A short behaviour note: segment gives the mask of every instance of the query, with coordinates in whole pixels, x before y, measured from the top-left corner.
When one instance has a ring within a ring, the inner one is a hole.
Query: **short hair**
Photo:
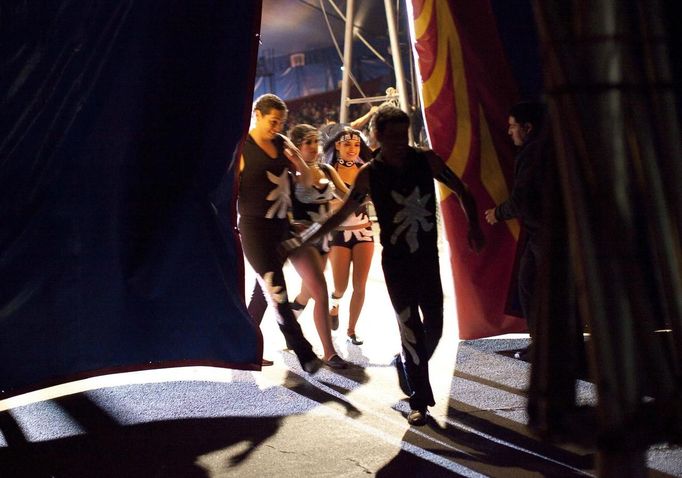
[[[311,125],[307,124],[298,124],[290,129],[288,135],[293,144],[297,147],[301,145],[307,136],[314,132],[319,136],[319,132],[316,128]]]
[[[381,105],[372,119],[373,123],[372,125],[378,133],[382,133],[385,129],[387,124],[394,123],[405,124],[409,126],[410,122],[410,119],[407,113],[396,107],[391,105]]]
[[[253,111],[260,111],[262,114],[267,115],[273,109],[286,112],[288,111],[287,107],[284,101],[276,95],[271,93],[266,93],[257,98],[254,102]]]
[[[545,112],[545,105],[536,101],[524,101],[516,104],[510,109],[509,116],[513,117],[518,123],[530,123],[536,131],[540,130],[544,122]]]

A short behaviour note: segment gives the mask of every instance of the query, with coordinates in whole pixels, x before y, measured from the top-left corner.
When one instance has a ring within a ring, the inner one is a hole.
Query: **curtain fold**
[[[234,161],[248,125],[258,44],[261,7],[260,1],[125,1],[117,2],[70,0],[51,2],[9,0],[3,4],[0,55],[1,120],[0,129],[0,395],[7,396],[48,384],[110,371],[188,364],[205,364],[252,369],[259,368],[263,340],[243,305],[243,268],[234,215]]]
[[[456,198],[445,189],[441,190],[441,209],[450,249],[458,318],[460,339],[474,339],[527,330],[526,322],[508,304],[508,290],[512,290],[515,279],[514,260],[520,229],[516,220],[494,227],[488,226],[482,216],[484,210],[495,206],[507,198],[511,187],[514,151],[507,134],[508,110],[518,99],[517,84],[506,57],[496,26],[496,20],[489,1],[472,2],[453,0],[413,0],[414,30],[421,82],[421,92],[430,145],[466,183],[476,198],[487,245],[479,254],[469,251],[466,239],[467,222]]]

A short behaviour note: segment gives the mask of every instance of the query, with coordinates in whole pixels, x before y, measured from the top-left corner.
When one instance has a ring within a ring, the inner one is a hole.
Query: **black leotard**
[[[379,222],[382,247],[382,266],[389,295],[398,319],[402,344],[402,356],[411,392],[410,402],[412,409],[422,409],[435,403],[428,375],[428,361],[435,349],[442,334],[443,320],[443,298],[438,256],[435,190],[433,177],[426,157],[414,148],[407,157],[403,169],[393,168],[383,161],[380,152],[369,167],[371,193]],[[424,321],[420,317],[420,310]]]

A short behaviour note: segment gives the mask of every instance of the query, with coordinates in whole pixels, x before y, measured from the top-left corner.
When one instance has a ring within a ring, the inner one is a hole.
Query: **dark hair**
[[[360,131],[345,125],[333,136],[328,139],[323,146],[323,150],[325,154],[325,162],[331,164],[334,162],[336,153],[334,147],[336,142],[340,140],[345,134],[356,135],[360,140],[360,148],[359,159],[363,162],[367,161],[372,157],[371,150],[367,145]]]
[[[372,125],[378,133],[382,133],[385,129],[386,125],[390,123],[402,123],[408,125],[410,124],[410,118],[405,112],[395,106],[386,104],[379,107],[372,119]]]
[[[313,132],[317,132],[319,136],[319,131],[314,127],[308,124],[298,124],[290,129],[288,135],[293,144],[298,147],[302,144],[306,136]]]
[[[540,130],[544,123],[545,111],[545,107],[542,103],[534,101],[524,101],[516,104],[509,110],[509,115],[515,119],[517,123],[523,124],[524,123],[530,123],[536,132]]]
[[[283,100],[276,95],[270,93],[266,93],[257,98],[254,102],[253,110],[256,111],[257,110],[266,116],[273,109],[286,112],[288,111],[287,107]]]

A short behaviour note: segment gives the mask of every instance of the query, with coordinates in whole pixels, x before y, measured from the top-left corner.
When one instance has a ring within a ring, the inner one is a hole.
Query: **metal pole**
[[[339,120],[342,124],[348,122],[348,106],[346,101],[349,97],[350,91],[350,74],[352,62],[353,22],[354,24],[354,0],[347,0],[344,44],[343,73],[342,78],[342,84],[340,106],[340,116]]]
[[[393,0],[384,0],[386,14],[386,18],[389,32],[390,43],[396,80],[396,87],[398,91],[400,106],[402,110],[409,114],[411,113],[404,76],[400,51],[397,26],[393,4]]]

